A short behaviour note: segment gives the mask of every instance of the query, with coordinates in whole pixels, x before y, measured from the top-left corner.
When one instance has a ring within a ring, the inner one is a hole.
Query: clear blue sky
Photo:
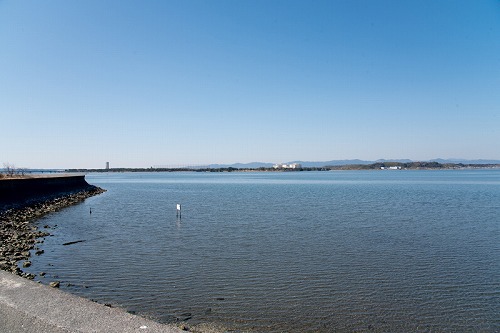
[[[405,1],[371,0],[283,1],[263,0],[191,1],[138,1],[0,0],[0,162],[31,168],[102,168],[108,160],[112,167],[138,167],[262,161],[277,162],[308,160],[403,158],[426,160],[434,158],[500,159],[500,0]]]

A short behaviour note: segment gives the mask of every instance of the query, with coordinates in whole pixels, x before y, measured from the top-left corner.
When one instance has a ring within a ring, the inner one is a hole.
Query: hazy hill
[[[375,161],[362,160],[358,159],[339,160],[321,161],[294,161],[282,162],[287,164],[294,163],[298,163],[305,167],[320,167],[329,166],[352,165],[367,165],[376,163],[395,162],[403,163],[420,162],[437,162],[441,164],[453,163],[454,164],[500,164],[500,160],[495,160],[479,159],[475,160],[459,159],[447,159],[438,158],[426,161],[416,161],[408,159],[379,159]],[[231,167],[241,169],[254,169],[263,167],[266,168],[271,168],[275,163],[259,162],[252,162],[250,163],[220,164],[211,164],[205,167],[214,169],[221,168],[226,168]]]

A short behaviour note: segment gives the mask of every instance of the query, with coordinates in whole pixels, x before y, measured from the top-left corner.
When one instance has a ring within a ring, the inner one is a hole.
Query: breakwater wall
[[[41,176],[26,178],[0,179],[0,269],[32,279],[35,275],[28,273],[24,273],[17,262],[24,260],[23,266],[30,265],[29,259],[32,254],[39,255],[44,252],[36,247],[39,238],[50,235],[46,230],[39,230],[39,226],[34,221],[38,218],[66,207],[80,202],[92,196],[105,192],[105,190],[87,183],[83,174],[73,175]]]
[[[6,178],[0,179],[0,208],[13,205],[20,206],[42,199],[46,199],[66,194],[89,189],[94,187],[86,182],[84,174],[66,174],[64,175],[36,176],[17,178]]]

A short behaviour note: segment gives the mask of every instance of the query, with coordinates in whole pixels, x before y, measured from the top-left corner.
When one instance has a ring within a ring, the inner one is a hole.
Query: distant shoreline
[[[115,173],[126,172],[285,172],[318,171],[331,171],[354,170],[445,170],[474,169],[495,169],[500,168],[500,164],[472,164],[452,163],[424,162],[411,162],[407,163],[395,162],[379,162],[381,163],[363,164],[353,164],[316,167],[284,168],[265,167],[253,168],[239,168],[231,167],[209,168],[128,168],[92,169],[66,169],[65,172],[91,173],[95,172],[102,173],[111,172]]]

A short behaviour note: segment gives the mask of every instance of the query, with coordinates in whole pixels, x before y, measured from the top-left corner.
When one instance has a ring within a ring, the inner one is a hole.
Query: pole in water
[[[88,213],[92,214],[92,211],[90,206],[90,212]]]
[[[180,217],[181,215],[181,205],[179,204],[177,204],[176,207],[177,214],[176,215]]]

